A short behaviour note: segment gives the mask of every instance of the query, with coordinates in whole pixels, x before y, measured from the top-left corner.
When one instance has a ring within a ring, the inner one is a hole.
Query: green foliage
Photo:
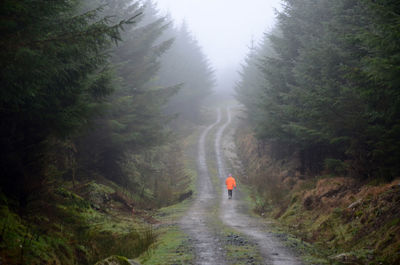
[[[100,260],[112,255],[117,255],[127,257],[137,257],[141,254],[147,251],[151,245],[155,242],[156,236],[153,231],[151,227],[147,228],[143,228],[141,231],[133,230],[127,233],[119,234],[107,230],[99,231],[98,229],[94,229],[89,232],[88,236],[90,239],[90,245],[92,249],[94,256],[92,256],[93,261]]]
[[[2,19],[0,47],[2,51],[0,58],[0,118],[1,122],[0,140],[2,147],[0,165],[3,175],[1,183],[7,191],[19,197],[22,205],[26,204],[27,194],[39,188],[41,180],[45,153],[48,147],[46,140],[51,136],[62,138],[70,136],[88,124],[93,116],[101,110],[104,98],[114,90],[110,84],[110,71],[107,66],[108,58],[106,51],[112,44],[120,39],[120,30],[127,21],[112,25],[108,18],[99,16],[101,8],[82,13],[79,6],[79,1],[59,1],[49,4],[45,1],[1,1],[0,10]]]
[[[19,262],[22,264],[41,264],[55,262],[71,263],[74,258],[73,255],[73,250],[69,244],[67,239],[58,234],[47,233],[48,229],[32,222],[28,222],[19,217],[19,216],[9,209],[7,205],[2,205],[0,214],[2,222],[1,227],[0,255],[7,264],[15,264]],[[36,216],[37,220],[43,224],[48,223],[48,218]]]
[[[125,26],[122,36],[123,42],[112,50],[112,62],[115,66],[117,79],[113,82],[117,88],[115,92],[107,101],[109,107],[105,115],[96,121],[96,127],[87,134],[77,139],[78,149],[82,150],[78,157],[78,163],[83,165],[82,172],[99,171],[99,173],[136,193],[140,188],[135,185],[138,181],[131,181],[136,178],[143,178],[142,182],[146,181],[147,174],[154,174],[148,171],[138,172],[134,170],[130,172],[125,166],[132,163],[124,163],[131,157],[143,156],[138,160],[145,160],[146,149],[156,148],[164,144],[169,137],[169,133],[165,129],[170,118],[163,115],[162,111],[168,100],[177,90],[179,86],[163,87],[156,87],[150,83],[160,69],[160,56],[172,45],[172,38],[165,41],[159,41],[160,37],[169,26],[168,20],[164,17],[160,17],[152,4],[148,2],[143,6],[126,2],[123,5],[121,1],[112,1],[108,4],[107,15],[116,13],[123,17],[134,17],[140,13],[140,23]]]
[[[92,264],[112,253],[135,257],[147,249],[156,240],[152,228],[136,228],[130,218],[121,220],[109,214],[114,206],[125,210],[161,207],[179,201],[190,181],[183,171],[182,151],[166,126],[172,118],[164,113],[169,101],[178,91],[183,78],[186,74],[176,75],[167,81],[156,82],[160,69],[167,66],[161,64],[161,57],[172,45],[176,33],[166,35],[171,23],[167,17],[160,17],[151,1],[144,2],[91,0],[53,1],[5,1],[0,3],[0,50],[0,143],[2,147],[0,154],[1,188],[6,194],[0,194],[1,222],[0,252],[2,261],[12,264]],[[193,58],[206,77],[211,75],[196,44],[185,31],[181,47],[190,47],[195,54]],[[208,79],[204,79],[202,91],[194,97],[199,102],[211,85]],[[107,205],[113,198],[117,200],[111,205]],[[102,185],[92,180],[102,181]]]
[[[168,174],[176,174],[177,180],[182,178],[181,168],[173,169],[167,163],[177,165],[176,161],[152,161],[165,158],[154,154],[176,148],[174,144],[164,147],[165,143],[172,139],[166,127],[171,118],[163,113],[171,97],[178,92],[180,80],[186,74],[178,75],[163,82],[167,87],[154,83],[160,68],[169,68],[161,65],[161,57],[173,44],[174,34],[165,34],[171,24],[166,17],[160,17],[152,2],[108,1],[106,5],[96,0],[85,2],[76,0],[58,2],[49,6],[43,2],[19,1],[3,1],[1,5],[2,19],[0,47],[3,51],[1,55],[1,85],[0,114],[1,122],[0,141],[3,147],[0,166],[4,176],[0,183],[8,193],[19,198],[21,206],[26,206],[33,192],[39,193],[44,186],[58,177],[69,179],[74,183],[79,179],[87,176],[102,175],[144,198],[155,198],[154,194],[160,192],[154,183],[154,179],[171,179]],[[180,47],[189,47],[196,52],[199,68],[208,73],[198,47],[189,36],[187,31],[182,32]],[[175,194],[167,188],[162,193],[169,198],[163,203],[175,201]],[[137,163],[127,162],[132,156]],[[148,196],[142,196],[145,189]],[[201,85],[204,90],[210,87]],[[115,48],[112,43],[119,43]]]
[[[246,108],[246,112],[249,119],[250,124],[254,126],[261,122],[262,118],[260,111],[258,111],[263,100],[265,100],[261,91],[265,81],[262,75],[261,68],[262,63],[261,58],[265,54],[273,54],[269,46],[269,42],[268,38],[263,40],[263,45],[259,47],[255,47],[253,42],[249,53],[245,59],[244,64],[240,73],[240,79],[235,88],[236,97]]]
[[[90,206],[93,190],[102,191],[107,194],[111,191],[110,187],[95,183],[91,183],[86,187],[82,186],[80,190],[82,197],[76,193],[66,188],[56,188],[52,191],[48,191],[40,200],[28,205],[31,210],[22,218],[18,215],[7,205],[1,205],[0,212],[0,258],[8,264],[92,264],[111,255],[116,254],[134,258],[146,251],[155,242],[156,236],[151,226],[137,223],[133,218],[125,217],[119,212],[101,205],[102,211],[95,211]],[[115,200],[111,204],[116,205]]]
[[[131,264],[128,260],[128,259],[122,256],[114,255],[113,255],[109,257],[108,258],[101,261],[95,263],[95,265],[107,265],[111,264],[118,265],[131,265]]]
[[[324,168],[324,160],[328,159],[325,165],[337,174],[347,173],[362,178],[384,176],[389,180],[399,174],[400,149],[399,140],[400,95],[398,89],[399,82],[400,48],[398,40],[400,19],[399,4],[388,1],[366,1],[362,2],[353,0],[329,1],[311,1],[285,1],[285,8],[279,13],[277,27],[262,44],[251,51],[242,73],[242,79],[237,88],[238,99],[245,105],[257,135],[260,139],[278,142],[282,147],[291,146],[300,151],[303,172],[318,173]],[[332,161],[337,161],[336,166],[330,167]],[[346,169],[340,161],[346,161]]]
[[[136,202],[144,208],[159,207],[167,206],[177,202],[181,194],[187,187],[189,179],[185,174],[183,163],[180,159],[182,158],[182,151],[174,144],[150,149],[140,153],[128,155],[121,163],[124,175],[127,176],[127,180],[126,185],[132,193]]]
[[[171,47],[161,58],[160,70],[154,83],[164,86],[170,86],[174,85],[178,82],[181,86],[178,92],[172,96],[166,107],[166,113],[177,114],[182,122],[200,122],[200,108],[205,98],[211,94],[211,90],[215,83],[215,79],[213,71],[210,66],[198,43],[189,31],[185,23],[179,28],[169,28],[164,34],[163,38],[174,37],[174,42]]]
[[[157,247],[152,250],[139,258],[142,264],[149,264],[153,265],[160,264],[189,264],[193,262],[194,256],[193,250],[190,245],[190,243],[186,235],[181,232],[176,226],[168,227],[168,230],[163,229],[163,230],[160,234],[158,242]]]
[[[325,169],[332,173],[336,175],[345,175],[347,170],[347,168],[346,164],[342,161],[337,159],[333,159],[327,158],[326,160],[325,158],[324,165]]]

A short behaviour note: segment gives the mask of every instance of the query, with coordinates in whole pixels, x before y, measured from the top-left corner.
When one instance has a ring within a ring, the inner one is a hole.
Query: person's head
[[[229,174],[229,177],[232,177],[232,174]]]

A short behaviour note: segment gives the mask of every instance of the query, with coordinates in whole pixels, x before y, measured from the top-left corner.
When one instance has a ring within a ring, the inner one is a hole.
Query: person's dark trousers
[[[228,197],[231,198],[232,198],[232,190],[228,190]]]

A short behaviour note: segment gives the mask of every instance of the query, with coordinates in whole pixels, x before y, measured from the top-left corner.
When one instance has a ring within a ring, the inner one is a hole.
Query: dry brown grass
[[[257,191],[257,213],[269,213],[269,216],[279,220],[289,231],[305,241],[319,245],[329,253],[342,252],[351,252],[359,264],[400,264],[400,178],[388,183],[380,183],[378,179],[369,184],[353,178],[340,176],[307,176],[300,173],[298,160],[295,153],[289,158],[279,160],[273,156],[275,146],[257,142],[249,129],[243,126],[238,130],[236,139],[240,157],[245,168],[246,174],[245,182]]]

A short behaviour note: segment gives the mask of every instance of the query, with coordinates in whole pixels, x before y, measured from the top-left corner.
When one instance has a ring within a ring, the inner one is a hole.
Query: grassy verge
[[[133,218],[127,210],[123,210],[123,204],[112,199],[112,195],[116,193],[112,188],[92,182],[81,186],[81,190],[90,191],[105,198],[109,198],[107,204],[92,205],[94,196],[82,197],[77,191],[58,185],[44,194],[38,199],[31,203],[28,211],[22,215],[15,214],[11,209],[12,201],[4,202],[0,210],[1,223],[0,248],[1,261],[8,264],[93,264],[97,261],[114,254],[124,256],[135,257],[145,251],[156,239],[150,226],[140,218]]]
[[[258,209],[262,206],[265,207],[265,200],[252,186],[248,184],[247,177],[249,171],[245,169],[237,156],[238,151],[236,145],[227,143],[224,147],[226,158],[225,160],[226,168],[236,176],[242,199],[247,204],[248,213],[254,217],[260,217],[261,213],[264,218],[259,220],[266,222],[268,231],[273,233],[288,247],[298,254],[308,264],[328,264],[326,259],[323,258],[324,254],[320,255],[321,253],[311,244],[304,241],[292,234],[286,228],[286,226],[282,225],[274,219],[267,216],[265,213],[255,211],[254,209]],[[234,132],[238,125],[239,119],[233,118],[231,125],[226,130],[230,132]],[[233,137],[227,141],[235,141],[233,135],[227,135],[227,137]],[[236,109],[230,109],[233,113],[234,118]]]
[[[278,161],[271,158],[268,154],[268,146],[264,146],[264,153],[260,155],[256,142],[250,134],[242,131],[242,135],[236,137],[246,169],[246,173],[249,177],[247,182],[252,190],[253,206],[257,213],[265,217],[277,233],[281,233],[287,244],[297,249],[308,263],[313,264],[400,264],[400,214],[398,210],[400,206],[400,188],[397,184],[399,180],[389,183],[367,183],[348,177],[325,175],[312,177],[302,175],[297,171],[293,161]]]
[[[172,225],[165,226],[158,229],[159,236],[157,242],[150,251],[143,255],[138,259],[142,264],[160,265],[179,264],[193,264],[194,253],[190,240],[181,230],[176,224],[170,224]]]
[[[159,209],[155,214],[155,218],[160,222],[155,228],[155,232],[157,235],[157,242],[153,245],[149,251],[140,256],[137,260],[143,264],[155,265],[156,264],[194,264],[194,251],[190,240],[186,234],[181,230],[178,224],[178,220],[183,216],[193,202],[193,199],[189,198],[180,203]],[[192,191],[195,196],[197,193],[197,188],[196,184],[197,180],[197,147],[199,134],[200,130],[199,129],[184,139],[183,138],[184,161],[183,160],[185,174],[190,180],[188,190]]]
[[[253,264],[262,264],[262,259],[256,245],[249,240],[247,236],[223,224],[219,216],[219,204],[216,204],[212,213],[210,213],[212,221],[211,225],[215,230],[215,234],[218,236],[226,256],[226,263],[236,265]],[[217,198],[220,198],[222,194],[221,185],[221,180],[218,175],[217,162],[215,150],[215,136],[220,126],[216,126],[209,134],[206,143],[207,157],[206,161],[211,180],[217,194]],[[226,109],[221,109],[221,113],[222,117],[220,125],[226,123]]]
[[[133,199],[125,194],[122,188],[99,177],[99,181],[83,182],[76,181],[74,188],[71,183],[63,180],[53,184],[27,207],[26,212],[17,215],[14,211],[16,203],[0,193],[0,263],[11,264],[92,264],[111,255],[116,255],[134,258],[140,255],[149,257],[147,251],[150,246],[154,257],[147,260],[156,260],[158,256],[162,256],[163,249],[166,245],[158,242],[174,242],[178,245],[188,245],[186,239],[175,223],[184,213],[189,206],[191,200],[187,199],[180,203],[162,209],[156,213],[138,207],[132,208],[136,203]],[[194,133],[184,139],[185,154],[185,174],[190,180],[190,184],[183,193],[190,197],[195,190],[196,168],[197,142],[198,134]],[[192,258],[190,252],[186,255],[182,255],[178,250],[174,255],[185,263]]]
[[[257,245],[250,240],[247,236],[239,232],[232,228],[225,226],[221,223],[216,226],[219,227],[219,233],[223,243],[223,247],[226,254],[226,260],[227,264],[237,265],[258,264],[262,264],[262,258],[257,248]]]

